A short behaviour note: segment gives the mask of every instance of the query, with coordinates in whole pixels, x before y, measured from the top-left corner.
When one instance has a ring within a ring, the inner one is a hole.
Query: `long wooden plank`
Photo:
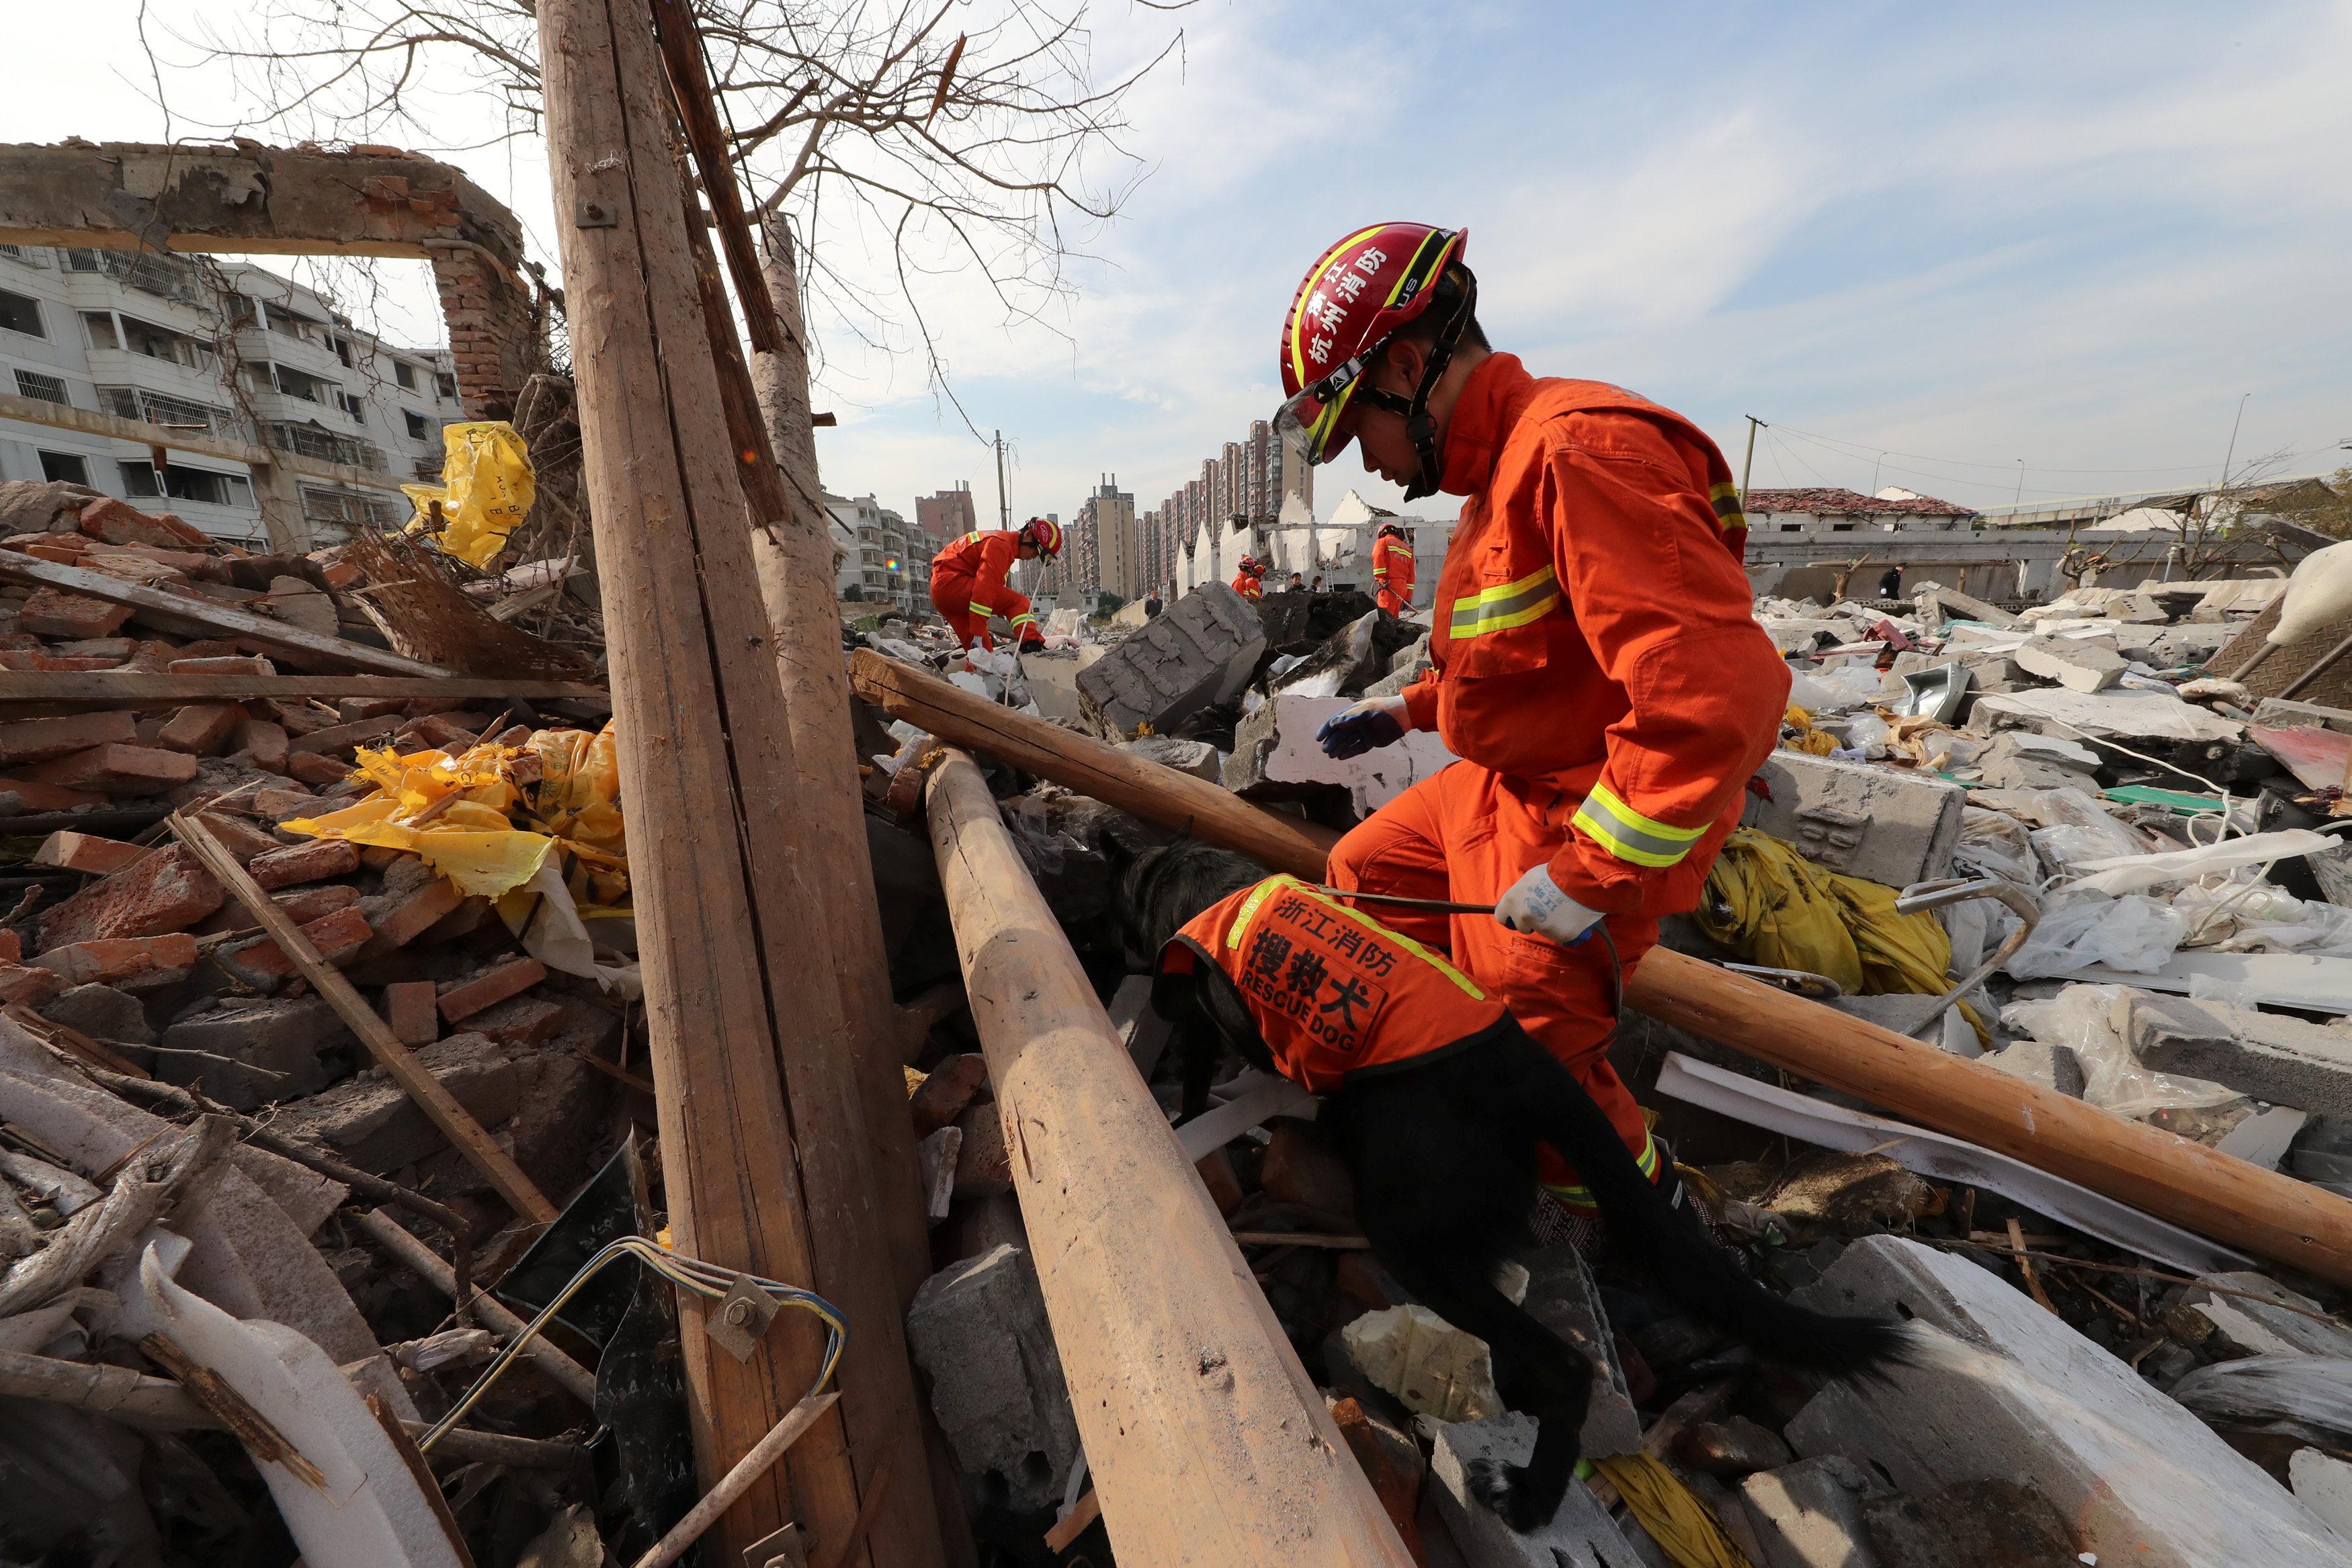
[[[557,1218],[558,1211],[481,1125],[417,1060],[339,970],[327,964],[309,939],[200,821],[178,811],[168,819],[173,832],[262,926],[400,1087],[518,1213],[544,1223]]]
[[[411,676],[81,672],[0,672],[0,705],[47,703],[91,706],[126,706],[148,703],[223,702],[273,698],[406,697],[414,699],[488,698],[607,700],[608,695],[601,686],[574,682],[489,679],[462,676],[426,678]]]
[[[1323,853],[1340,835],[1325,828],[1244,801],[1220,786],[984,699],[935,675],[862,648],[852,660],[851,683],[857,695],[942,740],[991,753],[1017,768],[1059,783],[1153,822],[1185,830],[1279,869],[1297,870],[1296,858],[1311,854],[1314,878],[1320,881]]]
[[[2342,1284],[2352,1285],[2352,1201],[1939,1050],[1663,947],[1654,947],[1625,978],[1626,1004],[1699,1035],[1874,1103],[1923,1126],[1982,1145],[2200,1233]],[[1185,825],[1196,837],[1252,856],[1271,868],[1320,882],[1328,850],[1309,824],[1257,811],[1205,781],[1129,758],[1109,746],[971,699],[982,714],[906,697],[907,688],[929,699],[933,685],[968,694],[861,650],[854,674],[861,695],[945,738],[976,727],[1004,738],[992,748],[1015,765],[1158,822]],[[1029,745],[1032,726],[1054,731],[1050,745]]]
[[[877,1171],[864,1098],[845,1051],[838,985],[810,983],[808,932],[824,925],[834,888],[820,882],[771,623],[760,598],[740,486],[685,226],[686,197],[669,135],[666,86],[646,5],[544,0],[536,6],[555,210],[600,221],[560,223],[588,499],[596,542],[631,832],[631,865],[670,1228],[679,1248],[713,1263],[810,1286],[840,1307],[853,1327],[838,1373],[843,1397],[778,1467],[761,1477],[705,1539],[712,1561],[730,1561],[790,1520],[822,1542],[849,1538],[874,1464],[922,1451],[921,1418],[887,1249],[876,1245],[878,1191],[888,1178],[916,1186],[916,1170]],[[713,1348],[700,1301],[680,1301],[681,1351],[698,1469],[707,1487],[727,1473],[814,1383],[823,1348],[806,1325],[778,1325],[747,1365]],[[938,1521],[927,1511],[889,1508],[855,1563],[926,1568],[941,1561]]]
[[[312,657],[324,657],[389,674],[442,677],[453,673],[367,645],[310,632],[300,628],[201,598],[171,593],[100,572],[38,559],[15,551],[0,551],[0,580],[48,587],[64,592],[163,613],[217,632],[245,638]]]
[[[1013,1158],[1010,1166],[1060,1359],[1112,1546],[1122,1568],[1163,1564],[1402,1564],[1412,1561],[1113,1026],[1013,844],[979,770],[966,753],[950,751],[926,789],[929,828],[974,1017]]]

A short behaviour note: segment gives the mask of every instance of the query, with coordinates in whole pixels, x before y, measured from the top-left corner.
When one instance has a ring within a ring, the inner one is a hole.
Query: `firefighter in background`
[[[991,614],[1001,614],[1010,622],[1016,646],[1024,650],[1043,646],[1043,636],[1028,599],[1010,585],[1008,579],[1013,561],[1055,558],[1062,549],[1063,532],[1053,519],[1034,517],[1017,530],[981,530],[962,536],[938,552],[931,567],[931,592],[934,603],[967,653],[976,641],[983,649],[994,650],[988,626]]]
[[[1263,597],[1263,577],[1268,564],[1245,555],[1239,563],[1236,575],[1231,586],[1235,592],[1245,599],[1255,600]]]
[[[1377,601],[1381,609],[1393,615],[1403,616],[1410,612],[1416,578],[1414,557],[1409,536],[1400,524],[1389,523],[1381,525],[1372,552],[1372,575],[1378,586]]]
[[[1672,1179],[1640,1112],[1607,1057],[1623,979],[1657,939],[1659,916],[1694,908],[1720,845],[1738,822],[1747,780],[1777,743],[1790,676],[1758,623],[1741,560],[1748,529],[1729,469],[1712,440],[1681,416],[1617,385],[1531,376],[1516,356],[1493,352],[1478,325],[1462,232],[1391,223],[1358,229],[1321,256],[1297,291],[1282,340],[1280,432],[1313,464],[1361,442],[1365,468],[1403,486],[1408,502],[1441,491],[1466,498],[1435,586],[1427,674],[1398,695],[1368,699],[1328,720],[1318,737],[1328,754],[1348,758],[1432,728],[1462,760],[1408,789],[1348,834],[1330,852],[1328,877],[1338,887],[1494,906],[1491,916],[1379,909],[1379,918],[1451,957],[1577,1074],[1646,1172]],[[1540,1179],[1570,1219],[1595,1213],[1572,1170],[1547,1147]]]

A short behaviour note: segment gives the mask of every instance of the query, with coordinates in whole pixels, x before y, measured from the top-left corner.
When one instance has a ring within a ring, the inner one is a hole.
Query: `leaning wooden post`
[[[1069,944],[1031,879],[971,758],[950,750],[927,784],[928,818],[973,1013],[1012,1155],[1012,1174],[1089,1467],[1121,1568],[1160,1564],[1402,1565],[1411,1560],[1088,983]]]
[[[757,593],[720,392],[689,256],[660,65],[643,6],[542,0],[537,16],[589,495],[604,589],[668,1210],[677,1244],[711,1262],[810,1286],[843,1309],[850,1328],[838,1405],[724,1516],[710,1541],[722,1561],[790,1521],[824,1543],[848,1539],[866,1478],[922,1454],[919,1417],[887,1253],[874,1246],[866,1102],[845,1050],[838,987],[806,974],[800,935],[826,920],[768,619]],[[809,1389],[820,1364],[817,1336],[787,1319],[745,1365],[712,1349],[699,1300],[682,1298],[679,1317],[698,1464],[707,1486],[729,1471]],[[856,1563],[932,1564],[941,1561],[936,1521],[926,1511],[888,1511]]]

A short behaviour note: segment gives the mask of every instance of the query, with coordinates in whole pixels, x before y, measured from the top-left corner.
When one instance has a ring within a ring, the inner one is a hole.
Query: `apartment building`
[[[911,526],[900,513],[880,507],[876,497],[845,497],[826,494],[832,537],[845,550],[836,574],[836,599],[888,605],[905,613],[929,609],[929,567],[940,543],[920,522]]]
[[[1055,585],[1089,601],[1105,591],[1125,599],[1139,597],[1146,582],[1132,494],[1118,490],[1115,475],[1105,474],[1075,515],[1067,532],[1065,551],[1069,565]]]
[[[942,544],[978,529],[975,508],[968,481],[958,480],[952,488],[936,492],[932,497],[918,497],[915,504],[918,525],[935,540]]]
[[[1229,580],[1242,555],[1281,559],[1276,544],[1283,528],[1312,528],[1313,469],[1273,434],[1269,421],[1253,421],[1245,441],[1223,444],[1217,457],[1203,460],[1199,475],[1141,517],[1139,526],[1139,568],[1143,583],[1157,582],[1180,593],[1202,582]]]
[[[397,526],[412,512],[398,484],[439,474],[443,425],[465,417],[446,351],[401,348],[358,330],[323,295],[250,264],[162,255],[60,247],[0,246],[0,479],[66,479],[142,504],[162,503],[205,533],[246,549],[309,549],[341,542],[354,526]]]

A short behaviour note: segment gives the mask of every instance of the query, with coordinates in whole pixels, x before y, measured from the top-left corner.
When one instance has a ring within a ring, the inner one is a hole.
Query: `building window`
[[[436,384],[438,396],[444,399],[455,401],[457,395],[456,379],[452,373],[436,373]]]
[[[217,434],[239,435],[236,421],[227,410],[185,399],[134,388],[100,386],[97,389],[100,411],[122,419],[179,429],[208,431]]]
[[[347,368],[352,367],[354,363],[350,340],[338,336],[329,338],[329,345],[336,354],[340,361]]]
[[[401,520],[401,507],[352,491],[304,486],[299,491],[305,518],[313,522],[342,527],[391,527]]]
[[[71,406],[65,382],[58,377],[20,369],[14,371],[18,394],[26,398],[47,402],[65,406]]]
[[[1853,523],[1832,524],[1832,531],[1841,532],[1854,531],[1856,526]]]
[[[250,483],[245,476],[174,465],[166,465],[159,486],[157,473],[152,462],[123,461],[119,465],[127,496],[148,499],[168,497],[176,500],[251,509],[254,505]]]
[[[0,256],[21,262],[28,260],[25,247],[16,245],[0,245]]]
[[[80,313],[92,347],[100,349],[119,350],[122,345],[111,313],[100,311],[85,311]]]
[[[415,368],[409,362],[394,360],[394,366],[395,380],[398,385],[404,389],[414,390],[415,386]]]
[[[419,441],[429,440],[430,430],[429,422],[426,416],[416,412],[403,410],[404,416],[410,439]]]
[[[37,303],[34,298],[0,289],[0,328],[37,338],[46,337]]]
[[[365,406],[362,399],[353,394],[337,394],[344,413],[357,422],[364,423]]]
[[[1783,523],[1779,526],[1779,531],[1787,532],[1801,532],[1804,525],[1797,523]]]
[[[87,460],[79,455],[39,451],[37,455],[41,465],[44,479],[49,481],[62,481],[90,488]]]

